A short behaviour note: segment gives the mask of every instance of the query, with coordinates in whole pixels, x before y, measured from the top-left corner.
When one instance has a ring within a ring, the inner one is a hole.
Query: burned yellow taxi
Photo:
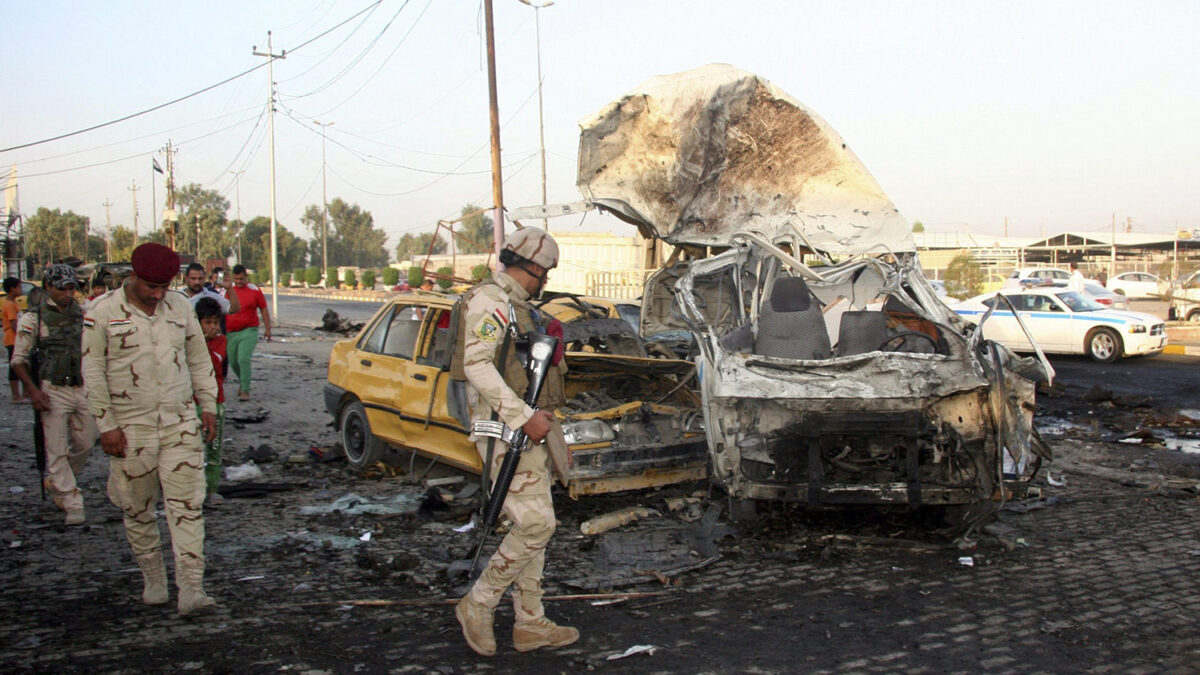
[[[408,451],[478,474],[482,463],[468,436],[469,420],[464,383],[451,378],[451,363],[460,315],[458,297],[417,291],[400,294],[387,303],[354,339],[337,342],[332,351],[324,393],[326,408],[334,417],[350,466],[361,469],[388,458],[388,446]],[[596,352],[567,351],[566,405],[557,411],[568,445],[566,486],[572,496],[643,488],[706,477],[706,443],[699,399],[690,386],[695,366],[689,362]],[[567,322],[566,333],[591,334],[586,321]]]

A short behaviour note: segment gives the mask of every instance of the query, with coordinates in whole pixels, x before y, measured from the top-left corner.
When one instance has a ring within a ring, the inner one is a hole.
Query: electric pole
[[[167,224],[166,245],[174,250],[176,243],[176,225],[179,216],[175,210],[175,190],[173,154],[178,151],[173,148],[169,139],[163,150],[166,154],[167,166],[167,204],[163,219]]]
[[[484,0],[489,97],[489,108],[493,199],[494,203],[493,218],[494,252],[497,257],[496,268],[503,269],[498,259],[504,240],[503,204],[501,158],[500,131],[497,95],[496,62],[492,0]]]
[[[273,122],[274,118],[274,95],[273,62],[276,58],[286,58],[286,50],[282,50],[280,54],[274,54],[272,50],[272,34],[268,30],[268,45],[266,53],[258,52],[256,46],[252,46],[252,54],[258,56],[264,56],[268,58],[268,115],[269,125],[270,173],[269,177],[270,185],[269,193],[271,225],[270,229],[272,304],[272,313],[278,322],[278,286],[276,200],[275,189],[275,143]]]
[[[536,45],[537,59],[539,130],[539,148],[541,167],[542,207],[547,205],[547,182],[544,135],[543,101],[542,92],[543,78],[542,74],[540,44],[540,9],[554,5],[553,0],[549,0],[539,5],[535,5],[529,0],[519,0],[523,3],[533,8],[535,12]],[[548,219],[543,217],[543,228],[549,233]]]
[[[245,170],[231,172],[235,177],[236,211],[236,216],[238,224],[238,237],[237,260],[240,265],[243,262],[242,257],[242,232],[244,225],[241,218],[240,209],[240,176]]]
[[[136,249],[138,237],[138,214],[136,193],[140,189],[136,185],[136,178],[132,182],[132,187],[126,189],[131,190],[133,205],[133,245]]]
[[[112,205],[106,196],[106,201],[102,204],[106,210],[105,248],[105,262],[112,262],[111,249],[111,217],[110,208]]]
[[[326,174],[326,128],[335,122],[328,122],[324,123],[314,120],[313,123],[321,127],[322,139],[322,246],[323,262],[322,271],[327,279],[328,271],[327,238],[327,224],[328,208]],[[326,288],[329,284],[326,280]]]

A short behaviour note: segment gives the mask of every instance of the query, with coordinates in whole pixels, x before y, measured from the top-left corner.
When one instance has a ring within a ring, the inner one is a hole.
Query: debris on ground
[[[364,322],[356,322],[340,317],[337,312],[331,309],[327,309],[322,317],[322,324],[315,329],[345,335],[356,333],[363,327]]]
[[[303,515],[321,515],[333,513],[341,513],[347,515],[355,515],[366,514],[384,516],[415,514],[421,503],[422,497],[416,494],[403,492],[392,496],[378,499],[374,499],[353,493],[347,493],[336,499],[331,504],[302,506],[298,511]]]
[[[266,464],[277,460],[280,454],[269,445],[264,444],[257,446],[251,446],[247,451],[242,454],[241,458],[243,462],[252,462],[256,464]]]
[[[292,483],[245,482],[234,484],[223,484],[218,489],[218,493],[224,498],[260,498],[272,493],[285,492],[296,489],[297,485]]]
[[[230,482],[236,482],[260,480],[265,477],[262,471],[253,461],[249,461],[243,464],[231,466],[225,468],[225,479]]]
[[[644,518],[657,517],[662,515],[659,511],[641,506],[628,507],[593,518],[581,523],[580,530],[585,535],[596,535],[608,531],[625,524]]]
[[[607,656],[605,660],[612,661],[622,659],[639,654],[645,654],[650,657],[656,653],[657,647],[653,645],[634,645],[622,652],[618,652]]]
[[[226,420],[232,422],[246,424],[254,424],[263,422],[267,420],[270,414],[269,410],[263,409],[258,409],[253,411],[247,411],[227,412],[226,416]]]

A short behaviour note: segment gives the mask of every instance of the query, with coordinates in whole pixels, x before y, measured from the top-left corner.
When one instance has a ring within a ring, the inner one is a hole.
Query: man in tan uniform
[[[215,432],[216,380],[201,328],[186,297],[167,288],[180,269],[178,256],[166,246],[147,242],[133,251],[133,274],[122,288],[101,297],[84,318],[83,363],[88,403],[98,425],[102,449],[111,456],[108,496],[124,513],[126,535],[144,578],[143,600],[147,604],[166,604],[168,593],[156,512],[161,487],[174,554],[179,614],[185,615],[214,610],[216,602],[204,593],[204,524],[202,506],[205,497],[204,460],[200,431],[208,441]],[[198,421],[193,394],[202,412]]]
[[[84,315],[74,296],[78,285],[75,269],[65,263],[48,266],[43,275],[44,292],[40,301],[19,319],[11,366],[29,394],[32,406],[40,413],[44,433],[47,473],[42,481],[58,507],[66,512],[66,525],[82,525],[85,521],[84,503],[76,482],[76,476],[83,468],[99,433],[85,399],[81,363],[81,339]],[[38,364],[37,382],[30,369],[30,362],[36,356]]]
[[[522,455],[502,510],[514,524],[474,585],[455,607],[468,646],[483,656],[496,654],[492,615],[504,592],[511,584],[515,617],[513,644],[520,651],[568,645],[578,640],[579,632],[574,628],[559,626],[544,617],[542,580],[546,548],[556,524],[550,490],[551,484],[545,440],[557,424],[549,410],[563,403],[563,367],[555,366],[547,376],[537,412],[522,401],[528,383],[509,336],[509,323],[517,321],[516,333],[538,329],[528,300],[541,294],[549,272],[558,264],[558,246],[542,229],[522,228],[507,241],[499,259],[507,268],[468,292],[464,298],[463,370],[467,380],[468,401],[473,419],[499,419],[512,429],[523,428],[534,445]],[[494,440],[489,470],[494,481],[508,446]],[[475,438],[476,447],[486,464],[489,458],[488,439]]]

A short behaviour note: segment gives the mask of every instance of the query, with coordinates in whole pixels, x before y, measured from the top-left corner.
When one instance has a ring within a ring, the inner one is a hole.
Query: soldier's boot
[[[68,510],[67,509],[64,521],[65,525],[72,526],[82,525],[86,522],[85,511],[82,505],[79,508]]]
[[[166,571],[161,551],[135,556],[137,563],[142,573],[144,585],[142,597],[144,604],[151,605],[158,605],[165,604],[169,598],[169,593],[166,575]]]
[[[513,629],[513,642],[516,650],[522,652],[530,651],[545,647],[561,647],[575,643],[580,637],[579,631],[572,627],[560,626],[544,617],[533,621],[516,623]]]
[[[462,598],[455,608],[455,615],[462,628],[464,637],[469,646],[477,653],[484,656],[493,656],[496,652],[496,645],[493,629],[494,610],[471,600],[469,594]]]
[[[205,593],[202,582],[204,570],[204,565],[191,561],[180,564],[181,569],[177,569],[177,584],[179,588],[178,611],[181,616],[191,616],[216,612],[217,602]]]

